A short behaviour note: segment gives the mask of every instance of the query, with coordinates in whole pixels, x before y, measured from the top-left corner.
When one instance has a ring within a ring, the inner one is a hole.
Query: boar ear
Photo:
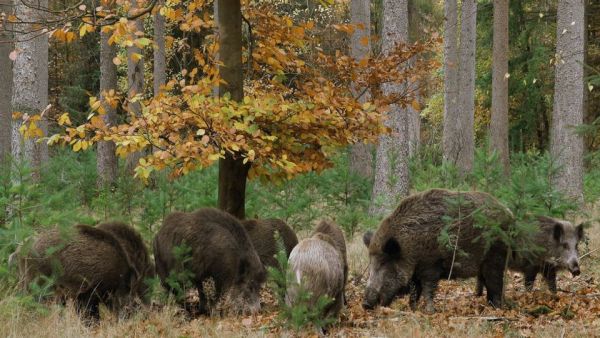
[[[365,232],[363,236],[363,242],[367,248],[370,246],[371,238],[372,240],[373,233],[370,229],[369,231]]]
[[[555,223],[554,225],[553,232],[553,237],[555,241],[560,242],[561,239],[564,234],[564,232],[563,225],[559,223]]]
[[[392,256],[396,256],[400,255],[400,253],[401,249],[399,244],[395,238],[391,237],[386,241],[386,242],[383,247],[383,252],[388,255]]]
[[[584,230],[585,223],[579,223],[581,224],[577,225],[576,229],[578,240],[578,241],[583,239],[585,235]]]

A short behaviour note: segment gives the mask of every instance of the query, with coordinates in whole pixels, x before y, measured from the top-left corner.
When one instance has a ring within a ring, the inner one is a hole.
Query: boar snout
[[[363,301],[362,306],[365,310],[370,310],[374,309],[378,302],[379,298],[378,294],[375,290],[371,288],[367,288],[365,291],[365,296]]]
[[[575,260],[569,263],[569,270],[573,276],[576,276],[580,275],[580,268],[578,262]]]

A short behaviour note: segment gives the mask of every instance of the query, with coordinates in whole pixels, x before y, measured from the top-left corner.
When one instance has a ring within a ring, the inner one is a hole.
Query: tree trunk
[[[4,164],[8,161],[11,151],[11,133],[12,111],[11,106],[13,77],[12,62],[8,56],[13,49],[13,43],[0,43],[0,83],[2,83],[4,89],[0,91],[0,164]],[[6,22],[0,22],[0,41],[8,41],[12,40],[12,34],[4,30],[6,26]],[[0,0],[0,13],[11,13],[11,2],[8,0]]]
[[[153,82],[154,96],[158,96],[161,88],[166,82],[166,60],[165,37],[165,18],[161,15],[158,9],[154,15],[154,40],[155,44],[154,51],[154,59]],[[159,9],[164,5],[164,1],[160,0],[158,3]]]
[[[509,8],[508,4],[508,0],[495,0],[493,4],[493,61],[492,84],[492,105],[490,129],[491,139],[491,148],[497,152],[505,174],[508,175],[509,171],[508,124],[508,54],[509,50],[508,31],[508,12]]]
[[[218,29],[220,50],[217,57],[221,64],[219,68],[220,76],[225,81],[217,90],[219,96],[229,92],[233,100],[239,101],[243,99],[242,45],[241,12],[240,0],[216,0],[215,5],[215,17]],[[219,208],[241,219],[245,218],[245,192],[247,176],[250,166],[249,164],[244,165],[240,156],[229,152],[219,162],[219,185],[218,204]]]
[[[144,87],[144,61],[141,56],[143,51],[134,45],[127,48],[127,67],[128,89],[128,98],[129,102],[127,106],[128,111],[137,115],[141,115],[142,110],[142,106],[139,101],[143,95]],[[134,169],[138,164],[139,160],[143,155],[143,151],[139,151],[128,155],[126,161],[126,169],[129,173],[133,173]],[[144,32],[143,21],[143,17],[129,23],[135,25],[135,31],[140,32]],[[137,8],[137,1],[133,0],[132,3],[132,11]],[[135,59],[137,55],[140,59]]]
[[[13,79],[12,110],[31,115],[41,114],[48,105],[48,38],[46,34],[39,35],[34,25],[20,25],[19,28],[22,32],[15,34],[15,48],[18,52],[13,68]],[[48,159],[48,148],[46,142],[39,142],[35,139],[24,140],[18,130],[22,121],[14,121],[12,132],[12,144],[13,158],[26,161],[33,167],[32,175],[35,181],[40,179],[41,167]],[[44,13],[20,1],[15,1],[15,10],[17,17],[33,22],[43,20]],[[48,125],[46,115],[37,123],[46,137]],[[41,0],[35,3],[42,8],[46,8],[48,4],[47,0]]]
[[[409,155],[408,110],[397,105],[390,105],[387,115],[386,125],[391,129],[391,134],[381,136],[377,147],[375,176],[370,211],[371,215],[382,215],[391,212],[397,205],[400,199],[409,193],[409,183],[408,160]],[[383,16],[382,49],[383,53],[390,53],[398,42],[408,42],[408,7],[407,0],[383,0]],[[403,92],[405,85],[387,84],[383,86],[384,94]]]
[[[443,132],[442,139],[444,160],[452,163],[456,163],[458,158],[457,129],[458,109],[458,39],[457,35],[458,25],[458,9],[456,0],[445,0],[445,7],[444,49],[444,111]]]
[[[551,154],[559,168],[553,178],[554,185],[570,197],[583,201],[583,137],[574,132],[573,127],[583,122],[584,81],[583,76],[584,72],[583,65],[585,49],[584,44],[584,0],[559,0],[557,14],[557,42],[554,105],[551,132]]]
[[[112,33],[107,33],[101,32],[100,61],[100,96],[105,112],[103,119],[107,125],[114,125],[116,122],[116,109],[106,102],[105,98],[105,94],[112,90],[117,90],[117,69],[113,61],[117,51],[116,46],[107,44]],[[116,154],[116,147],[113,141],[100,141],[97,146],[97,157],[98,187],[105,187],[113,186],[116,182],[118,169],[118,160]]]
[[[406,106],[408,119],[409,141],[409,156],[411,157],[418,153],[420,145],[421,139],[420,131],[421,125],[421,120],[420,111],[412,107],[412,105]],[[417,91],[421,83],[418,82],[411,85],[414,86],[413,91]],[[416,92],[414,100],[418,102],[420,101],[420,95]]]
[[[476,47],[476,26],[477,4],[477,0],[463,0],[462,4],[461,21],[459,72],[458,89],[459,87],[457,125],[456,131],[457,141],[457,153],[456,164],[459,171],[462,175],[470,173],[473,165],[475,143],[474,136],[474,115],[475,93],[475,69]]]
[[[351,38],[351,54],[354,59],[358,61],[369,57],[371,48],[370,39],[370,0],[352,0],[350,6],[351,23],[357,26]],[[373,175],[373,165],[372,146],[361,142],[355,144],[350,147],[350,157],[349,166],[350,172],[368,179],[371,179]],[[353,91],[355,96],[359,95],[363,92],[364,88],[360,88],[353,84]],[[370,96],[366,91],[360,99],[360,103],[368,101]]]

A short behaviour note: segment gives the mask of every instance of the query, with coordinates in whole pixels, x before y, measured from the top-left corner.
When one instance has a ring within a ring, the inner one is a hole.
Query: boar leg
[[[96,322],[100,320],[99,299],[97,295],[93,291],[84,293],[78,295],[76,304],[77,308],[77,312],[81,314],[83,318],[91,321],[92,322]]]
[[[420,289],[425,298],[426,306],[425,310],[429,313],[435,312],[434,303],[434,298],[437,287],[442,274],[442,269],[436,266],[420,271],[419,272],[418,278],[415,279],[416,285],[421,286],[416,290]]]
[[[549,265],[545,265],[542,272],[549,289],[551,292],[555,293],[557,292],[556,277],[556,268],[553,266]]]
[[[420,281],[414,280],[414,279],[409,283],[410,293],[409,304],[412,311],[416,311],[417,305],[422,293],[422,287]]]
[[[533,289],[537,273],[539,272],[539,268],[536,266],[531,266],[533,267],[529,267],[524,270],[524,283],[526,291],[532,291]]]
[[[484,285],[487,290],[487,300],[493,307],[501,307],[503,295],[503,282],[506,258],[506,249],[504,245],[500,243],[492,245],[481,265],[480,270],[480,276],[484,281]]]
[[[480,273],[477,278],[476,291],[476,296],[479,297],[483,295],[484,283],[484,282],[483,278]]]

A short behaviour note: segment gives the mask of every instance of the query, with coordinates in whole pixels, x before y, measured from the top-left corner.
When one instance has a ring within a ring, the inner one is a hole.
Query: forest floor
[[[362,310],[361,304],[368,262],[367,252],[358,233],[349,243],[348,251],[351,274],[347,289],[348,305],[342,312],[340,321],[328,332],[331,337],[430,337],[482,336],[491,337],[511,336],[518,337],[600,337],[600,251],[593,251],[600,248],[600,225],[596,223],[587,229],[588,242],[580,246],[581,254],[592,251],[581,260],[582,274],[574,279],[566,272],[560,273],[558,283],[560,291],[555,295],[551,294],[539,275],[533,293],[524,292],[522,276],[511,272],[507,273],[505,304],[501,310],[486,305],[485,297],[474,297],[475,283],[474,279],[459,281],[441,281],[435,300],[436,314],[426,314],[420,311],[410,312],[407,297],[396,300],[390,307],[369,311]],[[315,329],[297,333],[284,329],[278,318],[276,302],[273,296],[265,290],[262,313],[252,316],[199,318],[191,320],[187,319],[176,306],[166,306],[143,309],[126,319],[119,319],[103,310],[101,323],[90,328],[81,322],[72,307],[53,305],[43,312],[25,307],[15,301],[16,296],[7,295],[0,300],[0,337],[205,337],[209,336],[230,337],[268,337],[317,336]],[[596,219],[600,216],[600,205],[586,208],[589,214]]]

